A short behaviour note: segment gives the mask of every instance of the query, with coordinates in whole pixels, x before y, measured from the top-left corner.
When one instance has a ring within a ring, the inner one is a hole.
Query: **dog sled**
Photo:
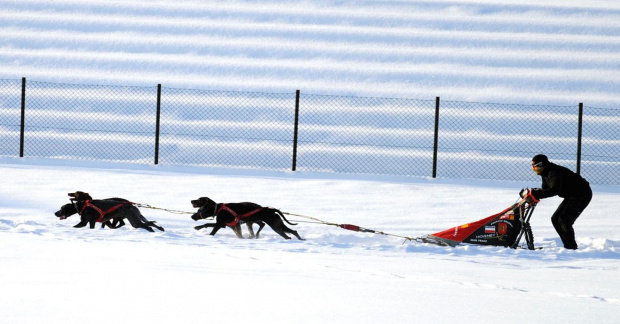
[[[397,235],[374,230],[351,224],[342,224],[327,222],[314,217],[282,212],[285,214],[309,219],[317,223],[336,226],[348,230],[367,233],[386,235],[406,239],[403,243],[411,241],[454,247],[462,243],[520,248],[519,244],[524,237],[527,249],[534,250],[534,238],[529,221],[538,202],[532,195],[530,189],[526,188],[519,193],[521,199],[502,211],[477,221],[465,224],[432,234],[419,237],[413,237]]]
[[[474,222],[465,224],[419,238],[416,240],[421,242],[453,247],[463,243],[482,245],[501,246],[513,248],[517,248],[524,237],[527,249],[534,250],[534,239],[531,227],[529,221],[538,201],[531,194],[530,189],[525,188],[520,193],[521,199],[509,207],[498,213]]]

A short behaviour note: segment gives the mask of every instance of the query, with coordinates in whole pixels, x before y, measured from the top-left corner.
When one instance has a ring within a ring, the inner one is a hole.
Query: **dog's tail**
[[[293,223],[288,220],[281,211],[277,209],[273,209],[273,211],[277,214],[286,222],[291,225],[298,225],[297,223]]]

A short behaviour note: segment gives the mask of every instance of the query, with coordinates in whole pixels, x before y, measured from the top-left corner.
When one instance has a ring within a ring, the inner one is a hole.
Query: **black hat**
[[[541,164],[540,166],[544,167],[548,165],[549,161],[546,155],[540,154],[536,155],[532,158],[533,165],[534,164],[542,163]]]

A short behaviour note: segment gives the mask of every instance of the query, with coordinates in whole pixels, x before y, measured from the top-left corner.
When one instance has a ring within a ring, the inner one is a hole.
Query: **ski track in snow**
[[[209,237],[206,231],[195,232],[191,226],[166,226],[167,232],[147,233],[143,230],[126,227],[118,230],[100,229],[75,229],[71,227],[76,220],[71,218],[59,222],[49,213],[50,222],[39,222],[9,216],[14,211],[4,209],[0,215],[0,232],[39,236],[47,240],[67,241],[73,244],[94,244],[101,241],[143,245],[162,244],[176,246],[189,246],[230,250],[227,257],[235,259],[241,257],[235,251],[276,251],[295,254],[318,253],[337,255],[345,254],[363,257],[370,252],[381,255],[388,260],[392,258],[402,256],[441,261],[470,263],[475,266],[492,264],[508,271],[532,270],[540,267],[554,269],[568,267],[573,271],[618,271],[616,264],[611,264],[609,269],[604,267],[605,260],[616,260],[620,257],[615,249],[620,246],[620,242],[608,240],[591,240],[589,244],[579,240],[581,250],[570,256],[562,256],[563,249],[558,247],[558,240],[552,239],[536,243],[544,249],[533,252],[525,250],[514,250],[497,247],[487,247],[467,245],[451,248],[415,243],[404,243],[399,239],[387,239],[381,235],[341,234],[340,228],[325,235],[325,229],[320,226],[308,227],[304,228],[305,242],[293,240],[285,241],[267,228],[263,232],[263,238],[256,240],[239,240],[227,229],[222,230],[216,237]],[[530,294],[555,298],[586,299],[620,306],[620,299],[603,296],[583,295],[557,291],[548,291],[543,288],[520,283],[500,285],[483,280],[477,282],[465,277],[458,281],[453,278],[447,279],[433,275],[404,275],[398,272],[380,271],[355,267],[347,268],[335,265],[323,265],[343,275],[350,272],[365,276],[404,280],[410,282],[426,283],[451,289],[456,289],[493,290]],[[575,262],[583,262],[582,266],[575,266]],[[570,262],[571,266],[561,266],[566,262]],[[527,266],[522,264],[528,259]],[[481,261],[478,256],[485,256]],[[550,259],[557,262],[548,263]],[[250,257],[257,260],[261,257]],[[165,225],[163,220],[159,225]],[[596,263],[590,266],[590,262]]]

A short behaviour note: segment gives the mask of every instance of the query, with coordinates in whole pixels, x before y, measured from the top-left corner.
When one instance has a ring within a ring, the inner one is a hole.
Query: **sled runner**
[[[509,207],[499,213],[474,222],[458,226],[436,233],[422,237],[422,242],[454,247],[462,243],[510,247],[515,248],[519,248],[519,243],[524,235],[527,247],[531,250],[535,249],[533,236],[529,221],[537,202],[530,194],[530,190],[526,188],[520,192],[521,199]]]

